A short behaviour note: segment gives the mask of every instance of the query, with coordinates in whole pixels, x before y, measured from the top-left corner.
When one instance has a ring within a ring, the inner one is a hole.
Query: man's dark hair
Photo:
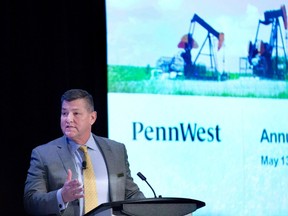
[[[80,89],[72,89],[68,90],[62,95],[61,100],[61,106],[65,100],[69,102],[78,99],[84,99],[87,103],[88,107],[87,107],[90,111],[94,111],[94,103],[92,95],[87,92],[86,90]]]

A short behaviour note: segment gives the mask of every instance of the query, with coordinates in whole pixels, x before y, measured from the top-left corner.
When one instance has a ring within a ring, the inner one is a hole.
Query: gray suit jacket
[[[65,211],[60,213],[56,195],[58,189],[62,187],[66,179],[68,169],[71,169],[73,174],[72,179],[77,178],[77,174],[68,147],[65,136],[63,136],[46,144],[38,146],[32,150],[30,165],[25,183],[24,192],[24,206],[27,212],[32,215],[60,215],[79,216],[79,201],[77,200],[69,203]],[[145,198],[143,194],[139,189],[137,185],[133,182],[133,178],[131,177],[127,154],[124,144],[102,137],[92,134],[103,155],[105,160],[108,173],[109,187],[109,193],[110,201],[119,201],[129,199],[140,199]]]

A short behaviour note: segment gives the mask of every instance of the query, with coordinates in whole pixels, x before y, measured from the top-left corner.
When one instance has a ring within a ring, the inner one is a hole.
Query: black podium
[[[198,200],[183,198],[148,198],[146,199],[121,201],[105,203],[100,205],[96,208],[84,215],[87,216],[109,216],[113,215],[128,216],[183,216],[191,213],[204,206],[206,206],[204,202]]]

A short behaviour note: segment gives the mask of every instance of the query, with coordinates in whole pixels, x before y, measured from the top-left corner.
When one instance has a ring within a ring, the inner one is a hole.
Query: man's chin
[[[63,134],[66,134],[64,135],[70,139],[74,139],[73,138],[75,135],[75,133],[68,131],[67,133],[67,131]]]

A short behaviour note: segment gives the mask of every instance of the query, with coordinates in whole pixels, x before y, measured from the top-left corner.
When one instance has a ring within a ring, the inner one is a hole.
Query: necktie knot
[[[86,157],[87,152],[88,154],[87,146],[81,145],[79,149],[83,152],[84,152],[84,153]]]

